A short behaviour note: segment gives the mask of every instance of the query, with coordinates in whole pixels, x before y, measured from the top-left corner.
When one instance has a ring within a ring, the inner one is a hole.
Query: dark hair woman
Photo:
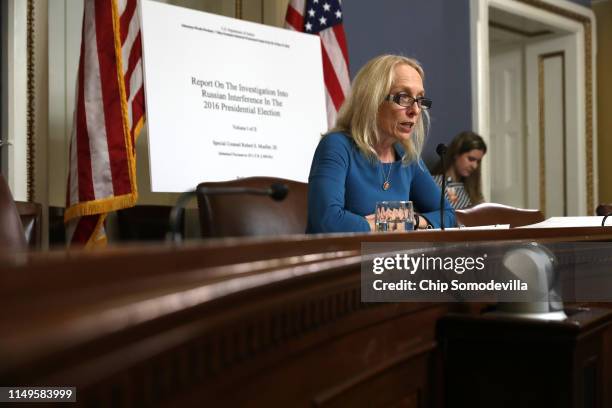
[[[437,184],[441,186],[443,174],[447,179],[447,188],[446,197],[455,209],[459,209],[469,207],[480,203],[484,201],[481,188],[481,171],[480,166],[482,158],[486,153],[487,147],[482,137],[475,133],[470,131],[464,131],[457,135],[450,144],[445,157],[445,168],[443,169],[440,162],[435,166],[432,173]]]

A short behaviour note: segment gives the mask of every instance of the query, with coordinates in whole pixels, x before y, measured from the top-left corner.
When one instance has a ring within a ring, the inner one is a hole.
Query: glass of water
[[[410,201],[381,201],[376,203],[375,220],[375,230],[380,232],[395,231],[412,231],[414,228],[414,214],[413,203]]]

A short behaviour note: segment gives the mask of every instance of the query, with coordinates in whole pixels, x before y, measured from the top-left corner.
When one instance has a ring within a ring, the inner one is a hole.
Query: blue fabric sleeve
[[[308,218],[308,232],[345,232],[349,231],[360,232],[370,232],[370,227],[365,218],[345,209],[345,183],[350,164],[350,146],[343,135],[334,134],[323,137],[315,153],[309,179],[308,205],[309,209]]]
[[[420,159],[419,162],[413,164],[414,174],[411,184],[411,198],[415,206],[420,212],[430,223],[435,228],[440,228],[440,200],[441,190],[434,180],[424,163]],[[456,223],[454,210],[446,198],[444,204],[444,217],[445,227],[455,227]]]

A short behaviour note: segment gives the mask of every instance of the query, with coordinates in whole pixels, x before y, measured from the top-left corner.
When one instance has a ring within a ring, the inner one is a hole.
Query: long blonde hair
[[[374,146],[380,142],[381,138],[377,127],[378,112],[379,108],[389,93],[393,84],[395,67],[400,64],[407,64],[416,70],[424,82],[424,72],[418,61],[403,56],[393,55],[382,55],[372,59],[362,67],[353,80],[351,92],[340,108],[335,126],[328,133],[340,131],[349,134],[355,141],[359,149],[368,157],[373,160],[378,159]],[[402,143],[405,153],[401,160],[406,164],[419,159],[422,151],[425,137],[429,127],[429,115],[426,110],[422,110],[411,137]]]

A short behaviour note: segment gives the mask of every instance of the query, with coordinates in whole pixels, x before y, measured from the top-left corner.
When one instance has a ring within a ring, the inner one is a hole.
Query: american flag
[[[108,212],[135,205],[137,198],[135,141],[144,123],[144,98],[141,39],[136,0],[85,0],[80,56],[76,88],[76,98],[73,127],[71,136],[65,221],[67,225],[67,238],[69,243],[91,247],[106,243],[104,221]]]
[[[286,15],[286,26],[297,31],[319,35],[321,40],[324,78],[326,89],[328,126],[332,127],[335,123],[337,113],[350,89],[350,80],[348,66],[348,55],[346,39],[343,26],[343,18],[340,0],[291,0]]]

